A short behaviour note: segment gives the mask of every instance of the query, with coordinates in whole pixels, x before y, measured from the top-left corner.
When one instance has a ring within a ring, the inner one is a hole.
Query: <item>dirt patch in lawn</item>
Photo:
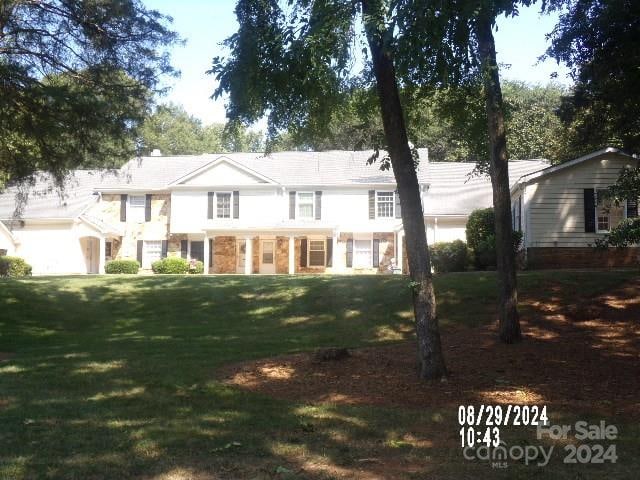
[[[415,408],[448,408],[467,403],[544,404],[555,410],[607,415],[627,415],[640,418],[640,295],[640,278],[613,292],[591,299],[575,297],[571,305],[555,299],[553,285],[538,297],[523,296],[524,313],[521,320],[526,339],[519,345],[505,345],[497,341],[494,325],[475,328],[446,328],[442,333],[442,341],[450,374],[447,380],[426,384],[417,380],[415,343],[411,342],[351,350],[351,357],[336,361],[318,361],[312,353],[290,355],[226,366],[218,372],[225,383],[280,398],[312,402],[330,402],[350,404],[369,404]]]

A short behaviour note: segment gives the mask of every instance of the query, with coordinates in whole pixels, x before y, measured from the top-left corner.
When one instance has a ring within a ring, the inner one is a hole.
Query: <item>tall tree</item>
[[[399,6],[406,7],[410,2],[379,0],[293,0],[284,11],[277,0],[238,0],[236,10],[240,30],[225,42],[231,52],[229,58],[215,58],[212,71],[220,82],[215,94],[229,93],[228,117],[233,121],[254,122],[268,112],[270,138],[274,138],[280,130],[298,126],[325,133],[332,113],[343,100],[353,84],[355,49],[360,45],[356,31],[364,30],[369,55],[365,60],[365,73],[375,84],[383,127],[385,144],[389,157],[381,159],[382,165],[393,169],[399,191],[410,273],[421,379],[431,379],[445,376],[446,369],[441,347],[424,221],[416,169],[416,159],[408,143],[405,121],[398,85],[400,80],[410,81],[409,69],[403,67],[425,61],[431,48],[427,42],[421,46],[400,33],[402,21],[416,21],[407,11],[401,14]]]
[[[498,316],[499,338],[506,343],[513,343],[522,339],[517,305],[517,284],[515,254],[513,248],[513,232],[511,218],[511,207],[507,148],[503,101],[493,31],[497,15],[501,13],[513,13],[513,2],[507,2],[506,7],[498,8],[492,1],[483,1],[478,9],[474,19],[474,30],[477,43],[477,50],[480,62],[486,109],[490,152],[489,158],[490,162],[489,169],[492,184],[495,219],[497,263],[499,292],[498,307]]]
[[[153,92],[158,89],[159,75],[173,73],[164,48],[179,40],[168,27],[169,19],[155,11],[146,9],[139,0],[88,0],[84,1],[44,0],[37,1],[5,0],[0,3],[0,174],[11,180],[18,180],[28,177],[38,170],[50,171],[59,181],[69,169],[81,166],[97,166],[125,161],[135,152],[135,130],[145,115]]]
[[[561,110],[561,117],[568,128],[568,134],[571,144],[567,151],[567,159],[600,148],[605,145],[611,145],[634,151],[640,151],[640,68],[640,2],[629,0],[550,0],[546,6],[560,10],[559,22],[550,36],[551,42],[547,55],[568,66],[575,84],[572,94],[567,96]]]

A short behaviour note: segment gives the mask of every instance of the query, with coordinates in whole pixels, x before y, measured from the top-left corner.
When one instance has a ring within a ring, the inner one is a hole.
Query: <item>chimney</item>
[[[162,155],[162,153],[160,149],[153,149],[151,153],[150,154],[151,157],[161,157]]]

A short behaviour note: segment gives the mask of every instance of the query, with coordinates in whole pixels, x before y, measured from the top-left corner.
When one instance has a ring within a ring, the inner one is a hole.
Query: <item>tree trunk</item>
[[[484,86],[490,149],[490,173],[493,190],[493,200],[495,216],[495,231],[499,293],[498,308],[499,338],[506,343],[512,343],[522,340],[517,305],[517,288],[515,258],[511,217],[511,207],[506,140],[502,95],[496,58],[495,44],[492,30],[493,18],[485,11],[481,11],[477,19],[476,32],[482,69],[483,86]]]
[[[436,315],[436,307],[424,221],[419,184],[411,150],[409,146],[393,61],[390,53],[385,47],[384,39],[386,35],[380,4],[375,0],[362,0],[365,30],[371,53],[385,135],[386,140],[400,199],[410,273],[417,340],[420,375],[422,379],[436,379],[447,375]]]

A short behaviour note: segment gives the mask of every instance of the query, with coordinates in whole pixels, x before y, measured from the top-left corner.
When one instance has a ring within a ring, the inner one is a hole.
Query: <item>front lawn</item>
[[[16,281],[0,280],[0,479],[53,478],[76,479],[191,478],[423,478],[426,473],[438,478],[511,477],[564,478],[569,474],[581,479],[606,473],[612,478],[638,478],[640,434],[637,419],[614,417],[605,419],[622,429],[616,465],[535,467],[515,464],[504,470],[464,459],[458,446],[457,409],[353,405],[278,399],[228,386],[217,380],[216,371],[226,364],[311,350],[325,346],[362,347],[413,339],[408,280],[402,276],[318,277],[166,276],[140,277],[47,277]],[[542,311],[540,303],[571,306],[577,297],[590,298],[620,287],[639,277],[636,272],[525,272],[520,277],[523,316],[534,318]],[[443,331],[456,328],[482,328],[493,320],[496,287],[493,273],[448,274],[437,278],[438,313]],[[575,421],[576,413],[569,408],[553,412],[554,420]],[[520,442],[529,438],[524,430],[505,430]]]

